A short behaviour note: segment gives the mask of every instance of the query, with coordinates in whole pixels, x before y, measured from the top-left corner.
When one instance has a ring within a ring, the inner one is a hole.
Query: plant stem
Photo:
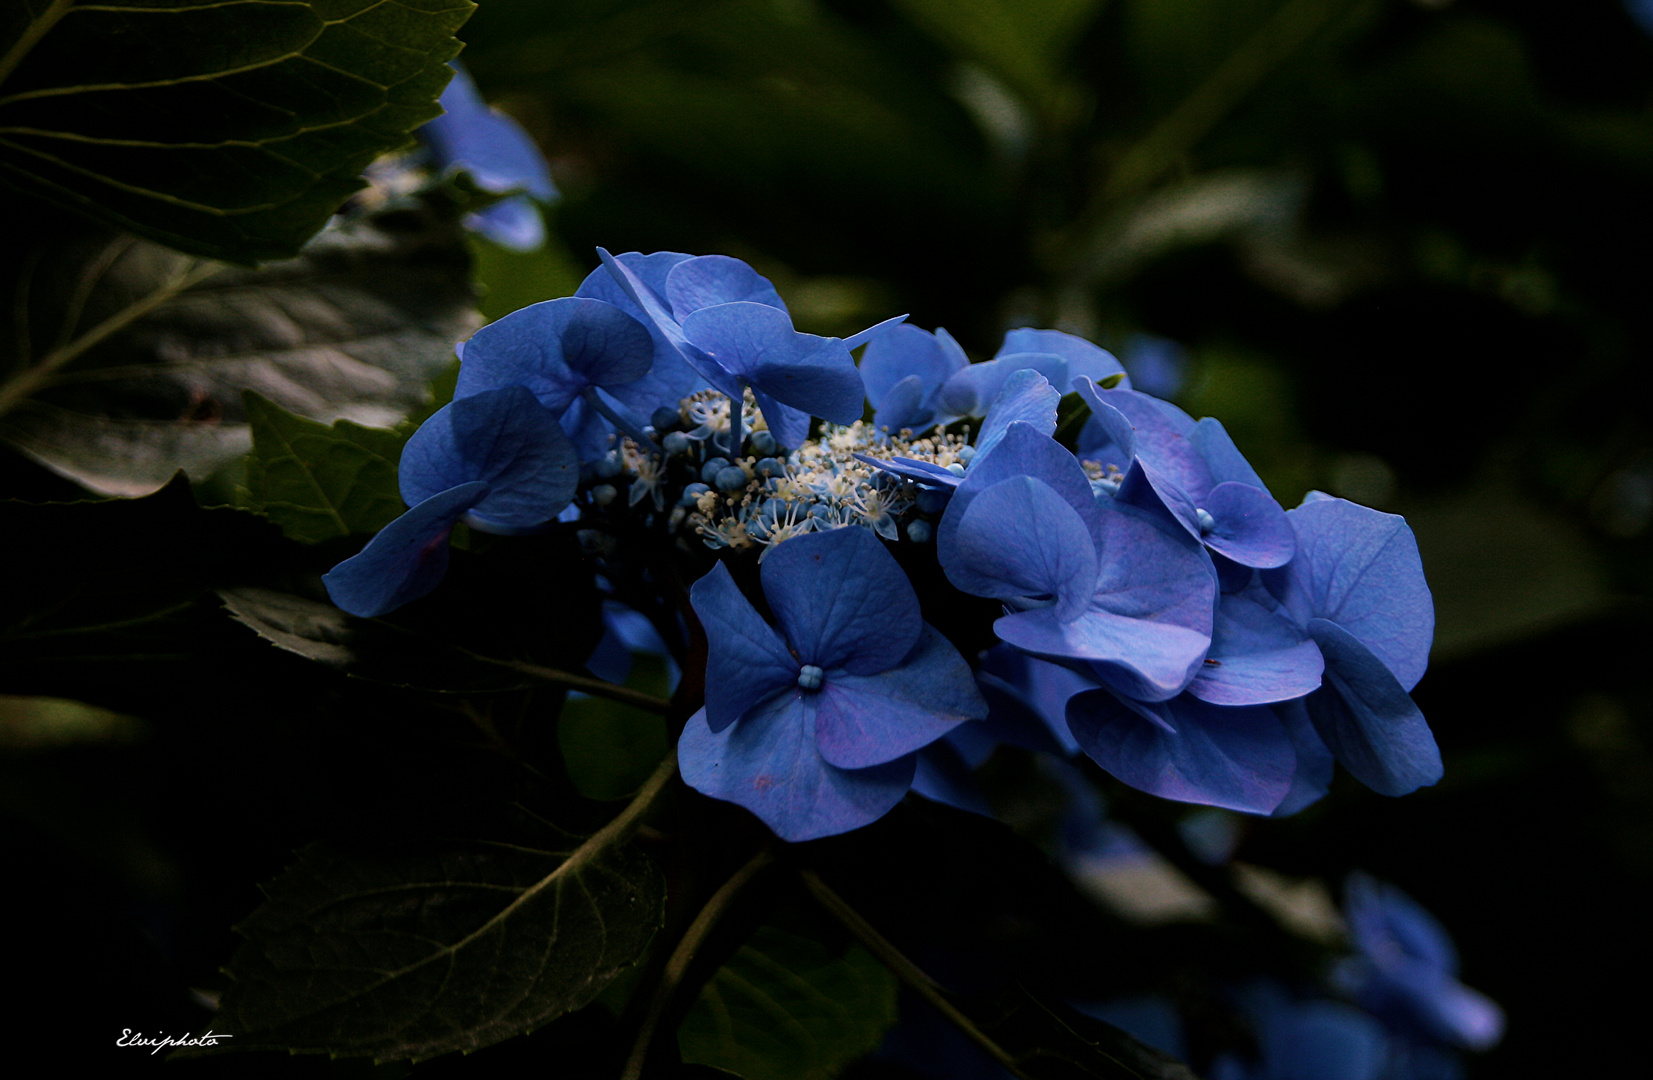
[[[932,1007],[1019,1080],[1031,1080],[1010,1055],[977,1026],[949,1000],[935,981],[919,968],[884,937],[839,895],[828,887],[813,870],[799,871],[803,883],[819,902],[850,931],[852,935],[888,969],[917,993]]]
[[[729,878],[711,897],[680,940],[666,964],[622,1076],[622,1080],[641,1080],[655,1033],[697,952],[719,920],[750,881],[774,861],[774,847],[772,843],[763,848]]]
[[[597,697],[602,697],[661,715],[669,714],[671,704],[668,700],[599,679],[521,661],[499,659],[467,651],[467,655],[479,661],[507,668],[545,682],[578,690]]]

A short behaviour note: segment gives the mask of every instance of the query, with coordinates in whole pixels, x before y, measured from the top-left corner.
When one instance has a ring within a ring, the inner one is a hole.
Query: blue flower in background
[[[1349,877],[1345,889],[1345,913],[1356,954],[1338,967],[1335,980],[1364,1008],[1385,1021],[1398,1035],[1473,1051],[1485,1051],[1502,1039],[1504,1015],[1497,1003],[1458,981],[1459,956],[1448,933],[1432,915],[1394,886],[1358,872]]]
[[[678,745],[684,781],[707,795],[740,804],[761,818],[781,837],[792,842],[841,833],[867,824],[886,814],[907,792],[915,774],[916,752],[967,719],[981,719],[987,710],[965,661],[945,638],[922,620],[916,594],[892,556],[865,529],[847,528],[795,537],[770,549],[759,570],[763,593],[780,626],[771,627],[743,595],[722,563],[694,584],[690,600],[707,634],[706,706],[689,720]]]
[[[444,577],[448,564],[448,535],[459,520],[480,531],[507,534],[537,531],[551,522],[570,502],[578,483],[578,459],[555,417],[523,386],[510,386],[455,401],[430,417],[404,446],[399,472],[400,492],[411,509],[378,533],[359,554],[335,567],[322,580],[335,604],[349,613],[367,618],[382,615],[431,592]]]
[[[1287,515],[1295,533],[1297,554],[1288,566],[1263,572],[1262,582],[1279,603],[1279,611],[1307,633],[1325,658],[1324,685],[1302,701],[1315,732],[1338,761],[1371,789],[1394,797],[1437,782],[1443,766],[1432,732],[1408,694],[1426,669],[1434,624],[1432,598],[1423,574],[1415,538],[1403,518],[1316,493]]]
[[[492,194],[527,193],[507,198],[467,217],[466,225],[503,246],[520,251],[534,250],[545,242],[544,223],[533,201],[552,202],[558,195],[543,157],[530,137],[515,121],[486,105],[466,71],[453,62],[454,75],[438,101],[447,112],[418,130],[438,171],[466,171],[479,188]]]
[[[1381,1024],[1368,1015],[1345,1004],[1323,1000],[1296,1001],[1275,983],[1260,983],[1249,987],[1241,996],[1242,1009],[1255,1025],[1259,1058],[1250,1062],[1228,1053],[1214,1060],[1210,1073],[1212,1080],[1382,1080],[1390,1058],[1390,1043]]]

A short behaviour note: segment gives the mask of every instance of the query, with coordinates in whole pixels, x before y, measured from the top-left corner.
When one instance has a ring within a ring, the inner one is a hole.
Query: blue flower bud
[[[717,473],[714,483],[718,489],[727,493],[734,493],[742,490],[748,482],[748,477],[744,470],[737,466],[727,465]]]
[[[909,523],[907,527],[907,537],[909,541],[921,544],[929,543],[933,538],[933,529],[929,522],[919,519]]]
[[[610,480],[619,476],[624,469],[618,453],[614,451],[610,451],[597,460],[592,467],[595,478],[603,480]]]
[[[927,514],[938,514],[944,511],[950,499],[951,493],[950,489],[940,488],[920,487],[916,497],[916,504],[920,512]]]
[[[711,490],[707,484],[696,482],[686,486],[679,500],[679,506],[689,507],[693,506],[700,496]]]
[[[756,462],[754,467],[757,474],[762,477],[767,478],[783,475],[784,471],[784,464],[774,457],[765,457]]]
[[[713,457],[703,464],[700,473],[701,480],[708,484],[715,484],[717,476],[723,469],[728,467],[731,463],[724,457]]]
[[[591,489],[591,497],[598,507],[606,507],[612,503],[618,494],[616,488],[609,484],[603,484]]]
[[[662,445],[666,454],[673,456],[686,454],[690,449],[691,441],[685,433],[678,431],[673,431],[665,436]]]
[[[653,411],[650,418],[651,425],[659,432],[672,431],[681,427],[681,417],[678,409],[667,406],[661,406]]]
[[[766,457],[774,455],[779,448],[776,439],[768,430],[761,430],[753,433],[748,440],[748,445],[752,453],[757,456]]]

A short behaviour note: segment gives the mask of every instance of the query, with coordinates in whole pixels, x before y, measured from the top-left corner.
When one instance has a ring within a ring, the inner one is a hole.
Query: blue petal
[[[1236,482],[1223,482],[1215,486],[1205,495],[1201,505],[1216,522],[1202,538],[1209,547],[1241,565],[1263,569],[1279,567],[1291,561],[1297,546],[1291,524],[1278,503],[1264,489]]]
[[[929,745],[962,722],[984,718],[988,707],[976,687],[968,665],[946,638],[925,623],[918,643],[900,665],[875,675],[859,675],[829,670],[816,699],[816,743],[824,760],[840,768],[859,769],[891,761]]]
[[[1088,607],[1099,575],[1096,549],[1086,521],[1047,484],[1026,475],[1004,480],[974,495],[951,534],[948,548],[937,551],[948,580],[959,589],[973,595],[1009,600],[1021,598],[1054,598],[1056,619],[1066,622],[1075,619]]]
[[[1108,772],[1133,787],[1167,798],[1260,814],[1272,812],[1289,790],[1297,758],[1278,719],[1266,708],[1222,709],[1185,696],[1167,705],[1175,732],[1149,722],[1107,690],[1076,694],[1067,705],[1068,724],[1082,748]]]
[[[758,613],[740,592],[726,566],[720,563],[691,587],[691,604],[706,633],[708,648],[706,671],[706,715],[713,731],[722,731],[763,700],[796,690],[800,661],[789,652],[785,641]]]
[[[1399,796],[1439,781],[1443,771],[1439,750],[1425,719],[1386,665],[1358,639],[1336,624],[1320,618],[1309,621],[1308,630],[1327,661],[1323,687],[1305,700],[1316,729],[1339,762],[1367,786],[1384,795]]]
[[[540,200],[549,201],[558,196],[545,161],[531,137],[512,119],[486,106],[468,74],[456,64],[451,64],[455,72],[439,100],[446,113],[420,128],[419,136],[426,141],[439,168],[461,168],[470,173],[477,186],[488,192],[501,193],[521,188]]]
[[[996,358],[1019,353],[1036,353],[1053,354],[1067,360],[1069,383],[1058,385],[1058,389],[1066,394],[1075,379],[1082,376],[1098,383],[1111,376],[1124,374],[1124,368],[1110,352],[1084,339],[1060,331],[1045,329],[1019,328],[1008,332]],[[1128,378],[1120,384],[1128,388],[1130,384]]]
[[[878,820],[899,802],[911,785],[916,767],[915,756],[866,769],[841,770],[822,760],[815,746],[812,717],[800,695],[775,698],[740,722],[716,733],[707,726],[704,712],[696,713],[686,725],[678,743],[679,768],[686,783],[706,795],[743,806],[764,821],[782,840],[797,842],[846,832]]]
[[[654,342],[643,324],[622,310],[601,300],[569,297],[532,304],[480,329],[467,343],[455,394],[459,398],[510,385],[526,385],[552,413],[560,416],[572,400],[588,387],[628,383],[645,376],[654,362]]]
[[[1008,355],[985,362],[972,364],[954,373],[944,385],[938,396],[940,407],[952,414],[982,416],[998,394],[1007,380],[1018,371],[1030,369],[1040,372],[1054,387],[1068,385],[1068,368],[1066,360],[1058,356],[1042,353]]]
[[[757,387],[753,387],[753,396],[768,429],[782,447],[797,448],[807,440],[811,423],[810,413],[782,404]]]
[[[1103,499],[1098,505],[1102,563],[1092,607],[1129,617],[1178,624],[1210,638],[1218,595],[1215,572],[1201,545],[1172,522],[1116,500]]]
[[[988,818],[994,817],[991,806],[974,780],[970,767],[948,741],[943,739],[927,747],[917,755],[917,764],[911,790],[928,799]]]
[[[858,527],[805,534],[772,547],[763,560],[760,573],[764,594],[799,662],[827,669],[843,668],[855,675],[872,675],[899,665],[918,643],[923,627],[917,596],[899,565],[872,533]]]
[[[517,196],[502,200],[480,210],[469,214],[463,219],[465,227],[484,236],[503,247],[518,252],[535,251],[544,244],[546,232],[543,218],[537,206],[527,197]]]
[[[483,531],[509,533],[536,529],[554,518],[568,504],[577,487],[579,464],[575,450],[553,414],[541,406],[532,393],[522,386],[509,386],[456,400],[432,415],[404,446],[398,481],[404,498],[411,506],[464,483],[479,481],[489,484],[487,495],[471,506],[466,519]]]
[[[956,488],[963,482],[963,478],[934,463],[899,457],[887,460],[874,458],[863,454],[854,454],[856,459],[883,471],[909,479],[921,484],[945,488]]]
[[[1459,966],[1457,949],[1445,927],[1429,912],[1396,886],[1358,871],[1351,874],[1345,884],[1345,912],[1352,944],[1376,962],[1395,957],[1406,957],[1419,961],[1440,972],[1456,976]]]
[[[854,333],[842,339],[845,347],[852,350],[876,340],[897,327],[904,324],[909,315],[904,314],[885,319],[862,330]]]
[[[1213,486],[1213,478],[1203,458],[1189,439],[1196,427],[1192,418],[1175,406],[1137,391],[1121,389],[1087,391],[1088,384],[1082,383],[1080,392],[1092,405],[1093,413],[1101,417],[1109,416],[1101,410],[1109,407],[1131,424],[1132,432],[1129,442],[1119,434],[1116,427],[1109,430],[1120,444],[1127,447],[1155,476],[1172,485],[1198,503]]]
[[[1220,422],[1211,416],[1198,420],[1189,436],[1189,441],[1205,462],[1214,482],[1239,482],[1267,491],[1266,486],[1240,452]]]
[[[865,392],[851,355],[841,341],[796,333],[785,311],[750,302],[734,302],[694,311],[681,324],[686,339],[731,375],[762,390],[781,403],[837,423],[848,424],[861,417]]]
[[[936,336],[908,323],[888,330],[869,343],[859,365],[868,400],[877,408],[881,407],[886,396],[896,384],[909,377],[917,377],[926,397],[954,372],[951,359]]]
[[[459,516],[487,494],[487,485],[479,481],[456,486],[420,502],[376,534],[359,554],[337,565],[321,579],[335,605],[351,614],[369,618],[383,615],[431,592],[444,578],[449,562],[448,536]]]
[[[1096,688],[1097,683],[1069,669],[1033,657],[1003,644],[991,648],[982,656],[976,680],[990,706],[989,718],[978,728],[998,741],[1062,756],[1071,756],[1079,752],[1065,721],[1065,702],[1078,691]]]
[[[1200,667],[1210,642],[1209,635],[1178,625],[1126,617],[1093,608],[1072,622],[1060,623],[1048,608],[1006,615],[995,622],[994,629],[1001,640],[1036,656],[1058,659],[1083,660],[1095,665],[1095,677],[1138,701],[1163,701],[1175,696],[1187,686]]]
[[[1187,691],[1212,704],[1235,706],[1283,702],[1305,696],[1320,686],[1324,663],[1318,648],[1288,621],[1245,594],[1228,594],[1220,596],[1208,658]]]
[[[688,341],[681,326],[656,288],[642,278],[645,271],[655,276],[665,263],[659,262],[645,266],[627,256],[616,258],[602,248],[597,248],[599,256],[615,283],[642,316],[642,320],[658,341],[663,341],[716,389],[735,400],[740,400],[743,391],[741,381],[721,365]]]
[[[732,302],[753,302],[786,312],[787,308],[769,280],[760,275],[744,262],[729,256],[711,255],[691,258],[676,265],[667,273],[664,295],[677,322],[683,323],[689,314],[702,309]]]
[[[1322,497],[1287,513],[1297,537],[1297,556],[1284,568],[1264,573],[1264,582],[1302,626],[1315,617],[1336,622],[1381,659],[1406,691],[1415,686],[1425,670],[1434,627],[1433,603],[1424,576],[1415,538],[1403,519],[1336,498]]]
[[[1298,812],[1327,795],[1335,770],[1335,759],[1316,731],[1301,699],[1272,706],[1293,744],[1297,757],[1297,766],[1290,791],[1274,812],[1274,816],[1286,816]]]
[[[1100,548],[1101,532],[1095,498],[1083,469],[1071,452],[1027,423],[1012,423],[992,451],[973,459],[966,476],[937,527],[936,538],[938,558],[944,566],[950,562],[959,524],[970,502],[976,494],[1004,480],[1025,476],[1030,476],[1049,486],[1084,520],[1093,537],[1093,545]]]
[[[923,406],[928,391],[919,375],[909,375],[887,388],[875,406],[874,426],[877,430],[894,434],[906,429],[921,431],[929,426],[934,417],[933,412]],[[861,370],[865,379],[866,368],[863,363]]]
[[[1061,396],[1044,376],[1033,370],[1017,371],[1007,380],[991,405],[975,444],[978,456],[989,452],[1002,440],[1011,423],[1023,422],[1043,435],[1050,436],[1056,430],[1058,405]]]

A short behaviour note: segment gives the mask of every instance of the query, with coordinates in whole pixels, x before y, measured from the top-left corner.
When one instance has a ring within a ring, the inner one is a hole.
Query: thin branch
[[[841,897],[827,886],[813,870],[799,871],[803,883],[825,909],[842,923],[858,941],[888,969],[917,993],[932,1007],[1019,1080],[1032,1080],[1006,1051],[981,1030],[946,997],[939,985],[894,946]]]
[[[512,670],[547,683],[581,691],[597,697],[602,697],[661,715],[667,715],[671,701],[595,678],[521,661],[500,659],[464,650],[473,659]]]
[[[657,1029],[699,949],[721,918],[748,884],[774,860],[774,846],[770,844],[762,849],[728,879],[706,903],[675,948],[665,967],[650,1003],[649,1009],[635,1041],[621,1080],[640,1080]]]

